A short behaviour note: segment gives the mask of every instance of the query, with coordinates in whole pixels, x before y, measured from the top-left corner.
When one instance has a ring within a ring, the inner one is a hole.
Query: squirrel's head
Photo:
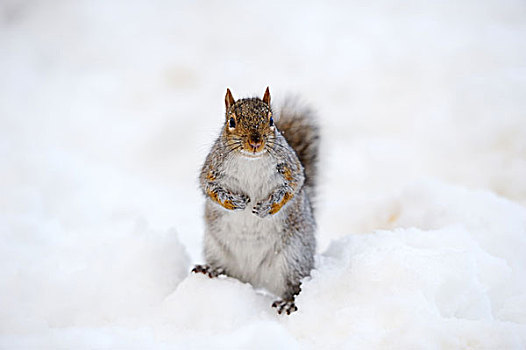
[[[225,100],[226,110],[225,133],[227,146],[230,150],[239,152],[249,157],[257,157],[262,155],[269,150],[269,142],[273,143],[276,133],[270,102],[270,94],[268,86],[262,99],[258,98],[248,98],[235,101],[230,90],[227,89]]]

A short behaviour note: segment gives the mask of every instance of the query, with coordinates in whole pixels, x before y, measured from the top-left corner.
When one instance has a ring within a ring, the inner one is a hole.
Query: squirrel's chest
[[[239,191],[246,194],[250,197],[252,203],[266,198],[274,188],[283,182],[277,170],[277,162],[270,157],[264,157],[253,159],[242,157],[235,157],[225,164],[225,173],[228,174],[226,180],[228,187],[235,191]]]

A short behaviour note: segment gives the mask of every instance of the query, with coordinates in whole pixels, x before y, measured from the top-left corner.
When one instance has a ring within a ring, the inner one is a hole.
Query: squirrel
[[[226,116],[222,130],[206,158],[199,177],[201,188],[206,197],[204,251],[206,265],[196,265],[191,272],[205,274],[212,278],[224,274],[252,284],[256,288],[262,287],[280,298],[272,304],[279,314],[296,312],[295,297],[300,291],[300,283],[303,278],[309,276],[314,264],[314,256],[316,247],[315,232],[316,227],[312,205],[316,178],[319,143],[319,129],[309,108],[298,109],[286,104],[281,109],[279,115],[274,116],[270,102],[270,94],[268,86],[262,99],[256,97],[234,100],[231,91],[227,89],[225,98]]]

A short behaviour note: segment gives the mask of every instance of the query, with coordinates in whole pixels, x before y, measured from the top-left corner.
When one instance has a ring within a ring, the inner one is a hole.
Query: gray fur
[[[296,309],[293,303],[294,297],[300,290],[300,280],[309,275],[313,266],[316,243],[314,234],[316,226],[308,191],[304,183],[314,184],[313,179],[305,180],[304,167],[298,157],[277,128],[267,124],[261,113],[271,113],[270,106],[258,99],[244,99],[236,102],[227,112],[227,119],[222,131],[208,155],[201,171],[200,184],[206,196],[205,213],[206,228],[204,242],[204,254],[208,266],[199,266],[193,271],[205,273],[212,277],[217,275],[217,271],[251,284],[255,287],[263,287],[284,300],[273,305],[288,313]],[[265,142],[265,149],[254,157],[242,147],[235,147],[248,135],[258,131]],[[229,133],[228,122],[230,115],[234,115],[242,130],[234,134]],[[286,125],[296,127],[300,121],[303,127],[310,127],[299,114],[295,114],[295,120]],[[288,202],[275,212],[277,206],[289,198]],[[308,164],[309,173],[313,173],[314,164]],[[317,136],[305,141],[310,142],[318,140]],[[317,160],[317,155],[311,155],[309,159]],[[317,153],[317,144],[310,148]],[[317,129],[309,130],[317,135]],[[302,145],[303,149],[309,149],[308,145]],[[292,133],[290,127],[285,133]],[[298,146],[297,138],[294,146]]]

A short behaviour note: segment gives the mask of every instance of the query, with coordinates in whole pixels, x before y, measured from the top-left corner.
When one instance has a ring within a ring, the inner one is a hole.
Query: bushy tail
[[[319,152],[320,135],[318,126],[314,117],[313,111],[309,108],[304,106],[300,106],[293,101],[289,100],[280,108],[279,120],[276,123],[278,129],[285,138],[290,146],[294,149],[304,168],[305,176],[305,180],[304,184],[312,200],[314,196],[318,170],[317,167]]]

